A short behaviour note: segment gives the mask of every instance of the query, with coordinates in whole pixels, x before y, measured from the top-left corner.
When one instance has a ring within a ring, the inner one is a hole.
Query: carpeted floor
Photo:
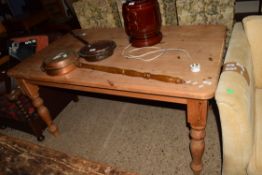
[[[118,99],[114,97],[106,98],[102,98],[94,96],[80,96],[79,102],[71,102],[59,115],[55,120],[60,129],[60,136],[54,137],[46,131],[44,132],[45,140],[41,143],[36,141],[34,136],[9,128],[0,131],[2,133],[20,138],[71,154],[87,158],[87,159],[105,163],[118,167],[121,169],[136,172],[142,175],[191,175],[192,172],[189,166],[191,159],[189,148],[189,130],[186,121],[186,117],[185,106],[175,104],[143,101],[139,100],[129,100],[124,98]],[[202,174],[207,175],[219,175],[221,171],[221,151],[218,128],[220,127],[212,109],[208,112],[208,119],[206,131],[206,149],[203,157],[204,169]]]

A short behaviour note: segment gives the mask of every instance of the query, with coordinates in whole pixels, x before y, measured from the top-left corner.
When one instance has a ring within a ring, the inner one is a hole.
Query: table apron
[[[55,83],[49,82],[40,81],[28,80],[24,80],[28,83],[35,85],[55,87],[60,88],[72,90],[76,90],[88,92],[99,93],[105,94],[112,95],[127,97],[137,98],[141,99],[154,100],[159,101],[176,103],[183,104],[187,104],[188,98],[176,97],[172,96],[168,96],[155,94],[151,94],[139,92],[133,92],[120,90],[114,89],[109,89],[96,87],[84,86],[68,84]]]

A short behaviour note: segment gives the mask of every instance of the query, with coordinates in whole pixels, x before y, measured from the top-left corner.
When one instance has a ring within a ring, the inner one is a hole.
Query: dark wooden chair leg
[[[5,79],[5,88],[7,93],[10,93],[11,91],[11,87],[12,89],[11,84],[11,78],[7,76]]]
[[[74,95],[73,99],[71,99],[75,102],[78,102],[79,100],[79,99],[78,95]]]
[[[0,125],[0,129],[6,129],[8,127],[6,125],[1,122]]]
[[[23,105],[19,99],[19,95],[22,95],[21,92],[17,92],[16,96],[14,96],[12,100],[13,100],[18,108],[23,114],[26,119],[27,123],[30,127],[34,135],[36,136],[38,141],[42,141],[44,140],[44,136],[42,134],[42,130],[38,123],[36,123],[36,117],[38,117],[37,114],[33,113],[30,114],[23,106]]]
[[[35,113],[31,115],[27,118],[27,122],[28,124],[31,128],[33,132],[33,133],[36,137],[38,141],[43,141],[45,137],[44,137],[42,133],[43,131],[41,127],[37,121],[38,115],[37,117],[37,113],[36,115]]]

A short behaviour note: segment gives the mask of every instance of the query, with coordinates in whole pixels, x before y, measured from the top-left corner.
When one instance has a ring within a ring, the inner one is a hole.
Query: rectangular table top
[[[52,43],[46,48],[27,59],[9,71],[9,75],[20,79],[24,79],[42,85],[54,85],[58,87],[70,88],[70,86],[75,88],[81,87],[81,89],[88,88],[95,88],[106,89],[116,91],[156,95],[163,96],[183,98],[204,99],[209,99],[213,97],[215,92],[221,68],[223,54],[224,50],[225,34],[225,27],[220,25],[193,25],[191,26],[182,26],[162,27],[161,30],[163,37],[162,42],[153,47],[171,49],[154,60],[149,62],[133,59],[128,59],[123,56],[122,52],[129,44],[128,37],[123,28],[111,28],[79,29],[74,32],[90,42],[98,40],[111,40],[115,41],[117,46],[114,51],[113,55],[101,61],[93,62],[89,62],[81,60],[84,63],[135,70],[141,72],[148,72],[154,74],[166,75],[180,78],[184,80],[185,84],[168,83],[155,80],[109,73],[87,69],[78,68],[65,75],[59,76],[50,76],[41,70],[41,66],[43,59],[53,57],[64,51],[70,51],[77,52],[84,44],[69,34],[66,35]],[[200,72],[195,73],[190,70],[190,65],[197,62],[201,67]]]

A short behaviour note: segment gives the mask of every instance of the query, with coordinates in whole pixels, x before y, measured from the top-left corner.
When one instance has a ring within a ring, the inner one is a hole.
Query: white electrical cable
[[[122,55],[127,58],[132,59],[136,59],[149,62],[150,61],[152,61],[164,54],[165,52],[170,51],[178,51],[182,52],[186,54],[188,58],[192,60],[192,58],[188,51],[184,49],[176,48],[164,48],[153,46],[148,47],[134,48],[130,50],[127,50],[130,48],[131,44],[130,44],[124,48],[122,52]],[[146,51],[145,53],[141,54],[135,54],[133,53],[139,51],[144,50],[148,50],[148,49],[153,51]],[[158,54],[150,58],[144,58],[154,54]]]

